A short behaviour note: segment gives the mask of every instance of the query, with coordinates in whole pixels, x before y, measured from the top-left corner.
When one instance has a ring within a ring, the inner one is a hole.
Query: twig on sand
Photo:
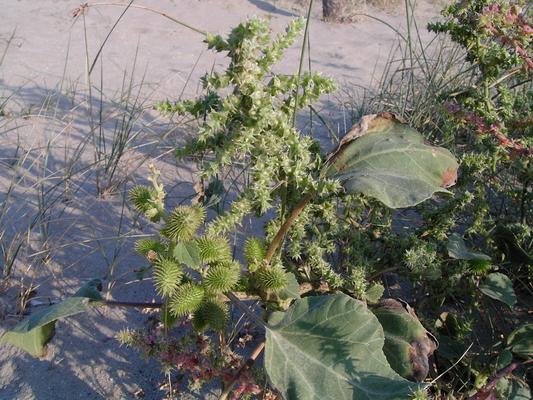
[[[227,385],[218,400],[226,400],[231,392],[231,391],[242,375],[244,373],[249,370],[250,370],[258,356],[260,355],[263,350],[265,346],[265,342],[263,340],[254,350],[251,355]]]

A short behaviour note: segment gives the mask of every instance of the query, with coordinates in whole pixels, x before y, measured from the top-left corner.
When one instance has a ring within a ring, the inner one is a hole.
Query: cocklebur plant
[[[199,206],[177,206],[170,214],[164,211],[164,187],[158,180],[159,171],[153,168],[151,180],[153,188],[137,186],[130,191],[129,196],[132,203],[138,210],[146,214],[154,202],[146,193],[160,193],[157,197],[161,203],[157,210],[157,222],[160,218],[164,221],[158,238],[142,239],[136,243],[136,250],[148,259],[152,265],[155,290],[164,300],[164,313],[170,313],[174,319],[191,313],[195,326],[202,330],[208,326],[220,331],[225,325],[228,311],[225,305],[217,299],[217,295],[234,287],[239,279],[240,267],[237,263],[231,261],[231,252],[226,239],[196,235],[205,218],[205,210]],[[168,315],[163,315],[163,321],[169,321]],[[148,218],[153,221],[152,214],[147,214]]]
[[[168,112],[188,113],[199,119],[198,136],[177,154],[181,157],[201,155],[200,178],[204,187],[217,180],[222,181],[229,169],[236,169],[242,177],[236,199],[219,215],[209,220],[204,204],[182,205],[167,213],[164,204],[165,192],[154,167],[151,172],[151,187],[134,187],[130,193],[131,203],[152,222],[160,223],[159,236],[138,241],[135,248],[149,261],[153,274],[154,288],[163,303],[139,305],[161,308],[165,334],[171,334],[171,328],[189,321],[193,330],[218,333],[218,353],[223,358],[231,344],[225,341],[237,327],[228,324],[230,314],[228,299],[260,329],[264,339],[252,353],[252,362],[264,350],[264,367],[270,383],[285,399],[340,398],[400,399],[419,396],[424,385],[406,379],[423,380],[426,373],[416,373],[421,358],[425,366],[434,346],[420,354],[406,338],[397,349],[393,337],[402,336],[404,325],[416,333],[416,339],[430,344],[431,339],[414,314],[400,325],[394,317],[384,326],[361,299],[376,303],[383,294],[382,285],[366,282],[366,265],[354,256],[351,267],[337,269],[324,258],[335,251],[335,244],[317,221],[329,221],[332,226],[338,217],[338,203],[346,196],[380,202],[393,209],[414,206],[437,194],[450,195],[447,189],[456,182],[458,163],[448,150],[427,144],[419,133],[388,113],[365,116],[343,139],[336,150],[327,155],[321,153],[320,145],[294,127],[296,112],[334,88],[332,81],[317,74],[286,76],[272,74],[271,67],[304,28],[304,20],[292,22],[286,33],[272,40],[265,20],[253,19],[237,26],[227,38],[208,35],[206,40],[210,48],[227,53],[230,62],[226,72],[210,74],[203,79],[207,95],[196,101],[163,104],[159,107]],[[51,337],[50,324],[58,318],[84,311],[87,305],[112,305],[93,290],[84,289],[80,295],[64,301],[76,305],[76,313],[59,306],[33,315],[2,337],[2,341],[22,346],[38,342],[39,351]],[[266,224],[264,238],[248,238],[243,249],[231,249],[224,235],[236,230],[246,216],[263,216],[270,211],[273,216]],[[238,298],[235,291],[261,301],[266,311],[258,315]],[[313,280],[327,281],[321,291],[310,289],[304,298],[300,296],[300,285]],[[224,381],[221,398],[226,398],[245,369],[239,369],[232,378]],[[394,370],[386,354],[400,354],[402,370]],[[192,360],[188,354],[175,360],[176,369]],[[122,333],[123,343],[135,344],[133,336]],[[151,349],[160,347],[150,338],[142,343]],[[357,211],[364,212],[363,201]],[[247,265],[240,266],[241,255]]]
[[[193,155],[204,161],[199,166],[202,179],[220,179],[230,168],[238,171],[232,175],[244,175],[242,189],[237,199],[226,212],[207,224],[206,231],[213,233],[227,232],[237,229],[244,217],[255,213],[261,216],[274,207],[276,216],[265,225],[265,239],[249,238],[244,247],[244,258],[248,264],[244,288],[250,294],[259,295],[272,313],[267,322],[256,321],[267,330],[265,367],[272,384],[288,398],[316,396],[356,396],[369,394],[369,387],[355,387],[348,371],[341,368],[338,374],[329,376],[329,356],[318,356],[321,345],[310,339],[312,331],[330,341],[326,346],[356,354],[369,349],[337,347],[352,332],[336,331],[341,314],[343,326],[353,326],[361,317],[378,344],[381,329],[376,319],[349,296],[342,295],[299,298],[298,287],[292,291],[293,303],[279,309],[271,305],[284,297],[294,273],[303,282],[312,275],[329,283],[326,292],[345,287],[355,296],[377,303],[383,292],[383,286],[366,282],[366,271],[356,264],[349,275],[332,267],[325,259],[325,254],[335,252],[335,244],[314,221],[334,223],[337,218],[338,202],[344,192],[373,197],[393,208],[415,205],[454,184],[457,172],[457,165],[452,155],[444,150],[426,145],[420,135],[388,114],[367,116],[345,137],[336,151],[328,156],[322,156],[316,144],[293,128],[294,113],[310,89],[306,78],[272,76],[267,80],[260,61],[270,48],[264,25],[254,20],[234,30],[227,41],[221,38],[207,40],[219,51],[227,51],[231,63],[225,73],[204,78],[208,94],[195,102],[165,103],[160,107],[167,112],[189,113],[201,117],[198,137],[177,153],[181,157]],[[416,388],[396,374],[387,363],[386,356],[381,352],[379,360],[371,365],[359,362],[354,370],[359,374],[376,374],[385,381],[379,398],[403,398]],[[316,368],[295,376],[290,372],[294,368],[285,368],[286,374],[279,374],[279,364],[301,366],[297,359],[318,358]],[[332,385],[310,384],[313,373],[327,374]],[[260,66],[242,68],[241,49]],[[402,362],[407,371],[416,366],[407,353],[402,353]],[[210,90],[213,86],[219,90],[223,87],[228,95],[218,94],[216,106],[209,99],[215,98]],[[333,310],[326,320],[331,327],[323,325],[325,310]],[[361,344],[373,339],[366,337],[356,340]],[[249,82],[253,83],[253,98],[249,94]],[[294,388],[287,387],[287,381],[293,381]]]

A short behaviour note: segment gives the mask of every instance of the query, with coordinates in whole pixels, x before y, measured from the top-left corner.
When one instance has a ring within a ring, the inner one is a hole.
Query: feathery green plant
[[[228,351],[234,345],[235,331],[227,336],[230,313],[228,299],[264,332],[265,339],[253,353],[254,360],[265,347],[265,369],[273,385],[287,398],[337,397],[341,398],[377,396],[384,399],[408,399],[424,387],[401,376],[424,380],[429,358],[436,346],[411,310],[409,320],[382,325],[366,303],[377,303],[385,290],[381,284],[370,279],[379,260],[369,261],[378,248],[368,245],[363,235],[347,235],[350,225],[365,223],[372,227],[369,233],[377,237],[388,232],[384,226],[391,213],[374,213],[371,208],[380,202],[393,209],[416,205],[438,193],[449,195],[448,188],[456,182],[458,165],[450,151],[426,144],[420,134],[388,113],[365,116],[343,139],[336,150],[324,156],[318,143],[295,128],[296,112],[335,88],[332,81],[313,72],[289,76],[272,73],[272,66],[305,28],[303,19],[292,22],[285,33],[272,39],[266,21],[252,19],[235,27],[227,38],[207,34],[207,47],[227,54],[230,60],[227,70],[206,75],[203,80],[205,95],[198,100],[159,104],[159,110],[190,115],[199,122],[198,135],[176,154],[180,157],[198,156],[201,182],[222,182],[229,172],[237,176],[235,201],[214,218],[205,211],[209,204],[202,203],[202,192],[192,205],[181,205],[168,212],[165,207],[165,190],[159,179],[159,171],[151,166],[150,187],[137,186],[129,193],[133,206],[153,223],[160,223],[158,236],[140,240],[135,246],[152,267],[154,287],[163,302],[147,306],[161,308],[165,336],[176,323],[189,320],[196,331],[211,329],[218,334],[219,356],[199,380],[221,377],[225,385],[220,399],[225,399],[250,364],[246,362],[235,376],[233,363],[230,379],[217,368],[234,362]],[[166,338],[160,341],[150,338],[147,353],[166,360],[175,360],[176,367],[188,369],[194,374],[205,372],[206,337],[198,336],[198,351],[192,354],[182,340],[178,346]],[[271,217],[265,225],[265,238],[248,238],[243,249],[232,249],[225,235],[236,232],[247,217]],[[404,339],[399,350],[392,339],[416,328],[424,348],[411,351],[412,344]],[[402,353],[402,376],[390,366],[383,349],[384,343]],[[80,313],[86,305],[120,305],[94,296],[73,301]],[[6,341],[37,333],[25,323],[1,338]],[[237,294],[261,301],[265,313],[259,316],[238,298]],[[417,272],[429,257],[424,252],[406,257]],[[123,332],[120,339],[127,344],[142,343],[133,332]],[[313,368],[300,368],[302,359],[313,359]],[[66,315],[61,306],[52,321]],[[246,263],[244,267],[237,261],[242,255]],[[379,250],[389,250],[385,240]],[[391,313],[398,313],[399,301]],[[338,363],[338,356],[350,362]],[[328,379],[315,379],[317,374]]]

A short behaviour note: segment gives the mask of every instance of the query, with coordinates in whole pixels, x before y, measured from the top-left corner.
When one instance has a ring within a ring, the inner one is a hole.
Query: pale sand
[[[15,156],[17,136],[25,150],[32,149],[25,164],[29,171],[16,191],[17,201],[10,205],[8,222],[11,232],[22,231],[36,213],[36,191],[42,171],[44,145],[52,143],[51,156],[44,170],[47,176],[61,176],[65,170],[65,159],[88,134],[85,70],[86,62],[82,19],[73,22],[70,12],[79,5],[75,0],[0,0],[0,56],[6,39],[15,31],[15,36],[0,68],[0,98],[12,95],[6,106],[12,117],[0,119],[0,158],[4,161]],[[113,337],[119,328],[141,326],[148,316],[135,310],[93,310],[87,315],[58,322],[56,335],[44,360],[36,360],[9,346],[2,347],[0,355],[0,399],[131,399],[138,388],[143,388],[147,399],[158,399],[164,395],[157,388],[164,378],[155,363],[142,360],[135,351],[119,347]],[[144,262],[131,251],[132,239],[123,239],[120,245],[104,238],[117,235],[122,206],[122,196],[94,197],[94,178],[80,171],[72,181],[72,201],[68,204],[56,203],[51,216],[50,233],[51,260],[46,263],[31,255],[42,250],[38,229],[34,230],[30,247],[25,248],[14,274],[19,279],[23,275],[26,286],[32,277],[38,285],[37,297],[59,299],[72,293],[86,280],[109,272],[111,260],[116,249],[113,296],[122,300],[151,301],[151,282],[127,283],[135,278],[127,272]],[[190,97],[197,93],[199,79],[205,72],[225,65],[224,57],[205,50],[201,35],[146,11],[130,9],[112,34],[92,75],[92,85],[99,87],[103,70],[104,109],[112,110],[126,70],[130,72],[137,51],[136,83],[144,79],[142,94],[147,109],[154,101],[178,96],[189,79],[183,97]],[[375,71],[379,72],[396,38],[394,31],[378,21],[369,19],[346,25],[327,24],[319,20],[320,9],[318,1],[310,31],[312,69],[337,79],[339,86],[368,85]],[[165,12],[198,28],[224,34],[239,22],[255,15],[269,18],[274,32],[281,32],[298,10],[287,1],[272,2],[280,9],[260,0],[183,0],[152,0],[141,3]],[[145,158],[165,152],[182,139],[183,133],[177,131],[163,141],[160,134],[172,129],[167,120],[147,110],[136,121],[134,129],[145,142],[154,139],[152,145],[128,151],[118,176],[127,176],[128,186],[147,175]],[[193,192],[194,166],[182,165],[178,168],[168,154],[157,161],[171,195],[169,203],[174,204]],[[120,7],[103,6],[89,9],[86,23],[90,61],[121,11]],[[343,113],[332,96],[321,103],[340,133],[344,131]],[[275,72],[296,73],[301,40],[275,68]],[[0,323],[3,329],[13,325],[13,306],[18,288],[14,285],[0,300],[9,317]],[[428,20],[438,15],[439,5],[421,3],[417,8],[418,23],[422,30]],[[403,29],[405,17],[400,10],[397,14],[368,10],[398,29]],[[135,214],[126,210],[120,235],[144,233],[131,224]],[[0,176],[0,193],[6,192],[13,174],[3,164]],[[73,103],[70,95],[48,97],[53,100],[46,110],[39,107],[44,99],[59,90],[63,93],[76,92]],[[89,149],[78,162],[81,167],[91,165],[93,152]],[[106,128],[111,132],[116,114],[107,116]],[[184,395],[180,398],[208,398],[208,391],[195,395]],[[63,245],[96,238],[101,240],[68,247]],[[153,231],[153,226],[140,222],[145,232]],[[32,114],[28,119],[17,115],[21,110]]]

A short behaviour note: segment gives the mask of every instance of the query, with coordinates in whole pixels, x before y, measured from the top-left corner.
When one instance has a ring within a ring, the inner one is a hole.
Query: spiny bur
[[[164,250],[164,246],[157,240],[148,238],[146,239],[141,239],[136,241],[135,246],[135,250],[141,255],[146,257],[150,251],[152,251],[159,254]]]
[[[264,241],[258,238],[254,237],[247,238],[244,248],[244,256],[249,265],[254,269],[253,267],[259,265],[264,259],[266,255],[266,250]]]
[[[233,289],[233,287],[238,283],[240,272],[240,265],[236,262],[232,262],[228,262],[217,264],[213,266],[208,270],[207,274],[203,280],[204,285],[207,290],[211,292],[218,293],[225,292]]]
[[[221,237],[215,237],[203,236],[195,240],[198,246],[201,259],[206,263],[221,262],[227,261],[231,260],[232,255],[231,253],[231,249],[228,242],[225,238]]]
[[[197,310],[203,301],[205,292],[203,287],[194,283],[188,283],[182,285],[177,288],[169,303],[171,313],[176,316],[183,316],[189,313],[191,313]]]
[[[199,206],[177,206],[174,210],[166,219],[165,225],[161,232],[162,235],[167,237],[172,240],[185,241],[191,240],[201,224],[203,224],[205,217],[205,209]]]
[[[145,186],[139,185],[130,189],[128,196],[129,201],[132,203],[137,210],[143,213],[147,212],[152,206],[150,203],[151,197],[151,191]]]
[[[282,289],[286,287],[287,283],[287,277],[285,272],[282,266],[274,265],[268,268],[263,267],[255,273],[255,279],[258,287],[263,290],[268,291],[277,291]]]
[[[199,314],[201,319],[207,323],[211,328],[217,331],[223,331],[226,327],[227,322],[229,313],[228,306],[223,302],[216,299],[211,299],[204,301],[200,307],[195,314]]]
[[[181,280],[183,273],[181,266],[175,260],[165,257],[158,257],[154,264],[154,281],[157,292],[165,297],[169,297],[173,295],[181,282]]]

